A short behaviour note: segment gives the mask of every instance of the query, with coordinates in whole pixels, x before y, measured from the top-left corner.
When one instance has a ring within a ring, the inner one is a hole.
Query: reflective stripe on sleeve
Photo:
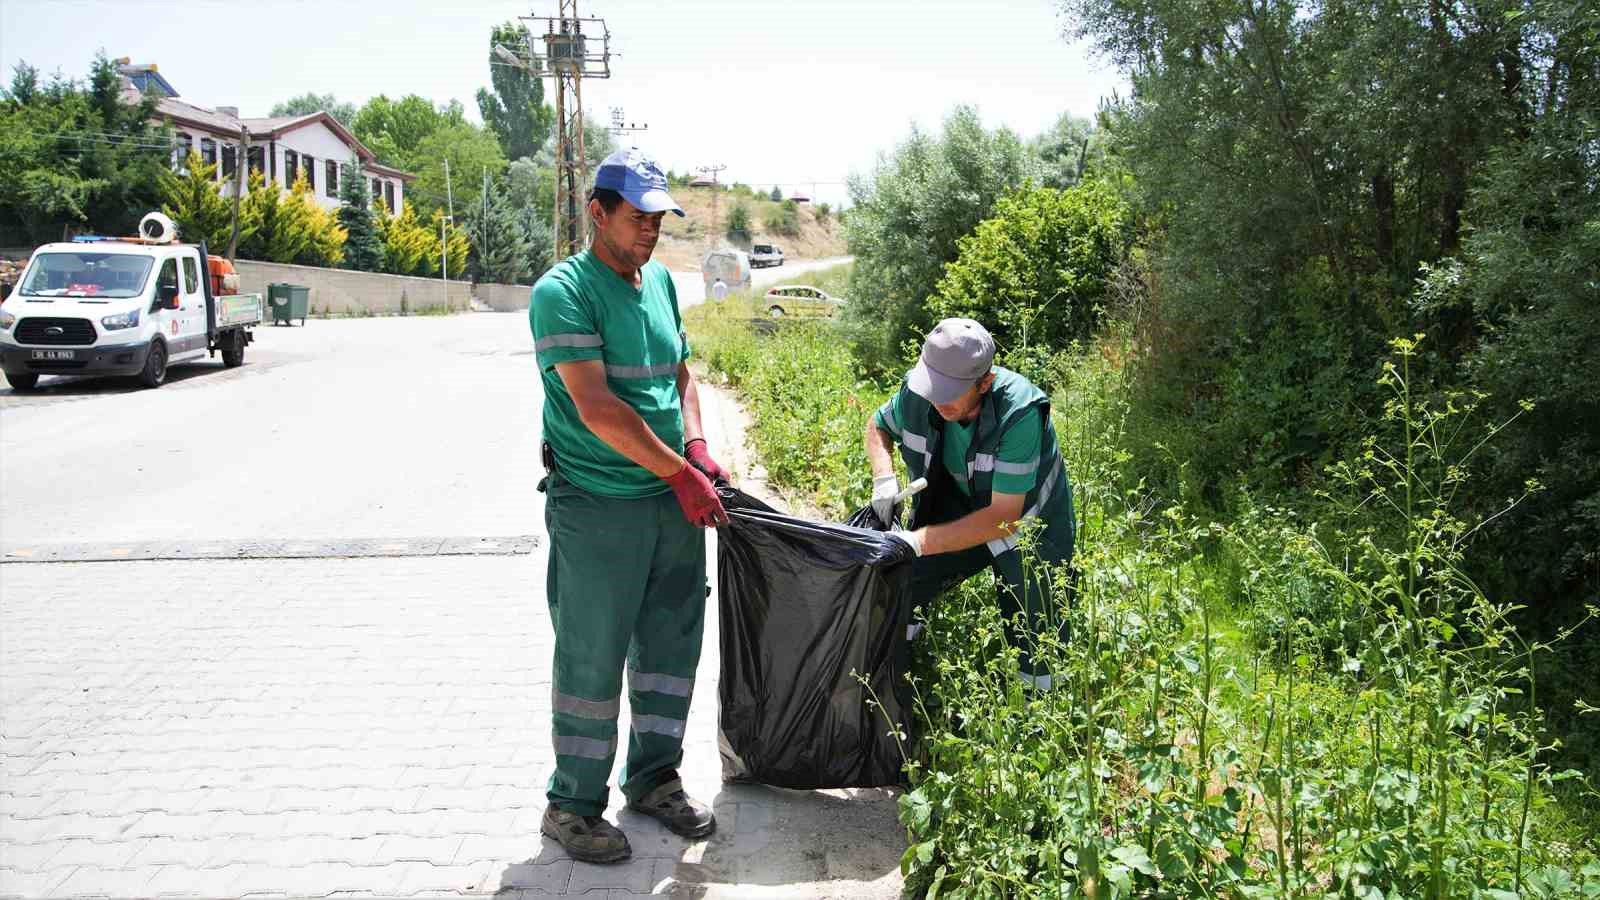
[[[613,721],[618,717],[620,709],[620,701],[617,697],[607,701],[597,701],[553,691],[553,707],[555,712],[566,714],[588,719]]]
[[[892,434],[899,438],[903,433],[896,416],[894,403],[891,401],[883,406],[880,410],[880,420]]]
[[[925,467],[931,467],[933,462],[932,455],[928,448],[927,438],[908,429],[903,432],[902,441],[907,448],[923,454]]]
[[[1026,475],[1034,473],[1037,469],[1039,464],[1039,457],[1035,457],[1030,461],[1022,463],[1012,463],[999,460],[992,454],[980,454],[975,455],[973,462],[968,465],[969,477],[974,472],[993,472],[1010,475]]]
[[[615,739],[605,740],[575,736],[556,735],[553,742],[556,754],[604,760],[612,758],[614,754],[616,743]]]
[[[1041,488],[1037,500],[1022,516],[1021,520],[1036,518],[1041,510],[1051,497],[1064,465],[1058,455],[1050,474]],[[1015,548],[1021,537],[1020,531],[986,543],[993,556],[997,557]]]
[[[1019,463],[1012,463],[999,460],[993,460],[992,465],[994,471],[1001,474],[1014,475],[1028,475],[1033,473],[1037,470],[1039,463],[1039,457],[1037,456],[1027,462]]]
[[[660,673],[646,673],[629,670],[630,688],[635,691],[645,691],[683,697],[690,697],[694,680]]]
[[[595,348],[604,346],[604,339],[599,334],[583,334],[570,333],[550,335],[537,341],[534,348],[537,353],[555,347],[584,348]]]
[[[638,379],[653,378],[676,373],[682,363],[676,362],[647,366],[629,366],[609,364],[605,364],[605,370],[608,376],[630,379]]]

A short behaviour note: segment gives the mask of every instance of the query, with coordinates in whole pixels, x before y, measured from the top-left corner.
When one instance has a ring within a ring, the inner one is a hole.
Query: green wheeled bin
[[[309,287],[300,285],[285,283],[269,283],[268,288],[268,302],[272,312],[274,326],[280,323],[292,325],[292,320],[298,318],[303,327],[309,312]]]

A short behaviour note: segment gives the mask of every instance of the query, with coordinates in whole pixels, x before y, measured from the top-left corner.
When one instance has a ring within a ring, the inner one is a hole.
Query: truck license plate
[[[75,357],[75,352],[71,350],[32,350],[32,359],[37,360],[73,360]]]

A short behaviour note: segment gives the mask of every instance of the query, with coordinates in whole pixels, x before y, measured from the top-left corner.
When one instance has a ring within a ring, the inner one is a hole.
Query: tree
[[[116,67],[102,54],[96,55],[87,85],[57,75],[41,85],[36,68],[17,63],[9,87],[0,93],[0,244],[30,244],[62,239],[70,229],[87,229],[114,234],[132,233],[142,215],[161,205],[160,173],[178,162],[170,131],[150,124],[155,102],[152,97],[133,104],[123,101]]]
[[[534,156],[547,139],[554,119],[554,111],[544,105],[543,79],[497,58],[496,47],[503,47],[524,53],[530,45],[530,35],[526,26],[520,22],[508,21],[494,27],[491,32],[489,60],[492,91],[480,87],[476,97],[482,120],[495,134],[505,158],[513,160]]]
[[[321,266],[338,265],[343,259],[343,248],[347,235],[336,215],[320,206],[302,175],[288,193],[282,192],[276,184],[267,182],[259,172],[252,172],[248,192],[241,202],[241,222],[247,217],[257,224],[255,231],[247,240],[241,235],[239,256],[273,262]]]
[[[858,354],[869,367],[882,372],[902,368],[903,346],[909,341],[919,342],[933,322],[925,304],[948,263],[956,258],[959,240],[991,214],[1000,197],[1037,176],[1038,164],[1015,134],[1005,129],[987,131],[973,108],[960,106],[947,117],[937,138],[917,129],[888,156],[881,157],[871,175],[851,178],[849,189],[853,206],[845,226],[847,245],[858,261],[852,270],[850,296],[844,315]]]
[[[268,114],[272,117],[300,116],[324,111],[328,113],[341,124],[348,128],[353,124],[357,111],[355,105],[351,103],[338,101],[334,94],[319,94],[308,92],[275,105]]]
[[[351,126],[358,139],[376,154],[383,163],[407,171],[416,171],[420,146],[425,140],[444,128],[465,124],[464,110],[458,101],[436,106],[432,101],[412,93],[394,101],[381,94],[370,99],[356,114]]]
[[[773,202],[778,202],[784,199],[779,186],[774,185],[767,197]]]
[[[465,218],[465,227],[471,239],[471,253],[468,272],[475,281],[507,284],[522,283],[528,280],[533,250],[530,237],[506,193],[493,184],[487,198],[487,207],[482,199],[468,208]]]
[[[1042,184],[1047,187],[1064,188],[1072,187],[1098,171],[1106,156],[1108,136],[1090,121],[1064,112],[1051,128],[1030,142],[1031,149],[1038,155],[1043,167]]]
[[[218,166],[205,164],[197,152],[190,151],[182,172],[165,171],[159,175],[163,199],[162,211],[176,224],[181,239],[192,242],[205,241],[212,249],[226,247],[232,232],[232,205],[220,194],[215,177]],[[241,220],[241,239],[248,229]]]
[[[341,204],[337,212],[338,222],[347,234],[342,267],[362,271],[382,271],[386,260],[383,241],[380,235],[365,175],[358,160],[352,160],[345,169],[345,176],[340,187]]]
[[[507,163],[493,134],[484,128],[464,123],[444,127],[423,139],[416,151],[413,171],[418,179],[409,186],[406,193],[423,210],[444,209],[453,195],[455,210],[464,209],[463,197],[475,197],[485,171],[492,177],[499,177],[505,170]],[[445,160],[449,161],[449,189],[448,193]]]
[[[400,214],[389,216],[381,204],[377,204],[377,232],[383,242],[385,263],[382,271],[400,275],[429,275],[439,271],[439,235],[437,224],[432,228],[420,221],[409,199],[402,201]]]

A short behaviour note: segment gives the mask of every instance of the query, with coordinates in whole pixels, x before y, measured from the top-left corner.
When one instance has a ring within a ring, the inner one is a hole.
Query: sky
[[[815,200],[842,203],[849,174],[870,172],[877,158],[904,140],[913,124],[934,131],[954,105],[974,104],[988,127],[1005,126],[1028,138],[1045,130],[1064,112],[1091,117],[1101,97],[1128,90],[1121,74],[1063,36],[1063,23],[1052,0],[953,3],[934,0],[743,0],[579,0],[579,14],[603,18],[612,35],[612,78],[582,82],[584,109],[605,123],[613,106],[648,130],[618,137],[651,152],[663,166],[681,172],[723,164],[722,180],[813,191]],[[459,99],[477,122],[475,91],[489,84],[487,37],[493,24],[520,16],[556,14],[556,0],[533,6],[486,0],[118,0],[0,0],[0,63],[7,81],[16,62],[82,79],[95,51],[155,64],[184,100],[204,107],[237,106],[244,116],[266,116],[274,103],[309,91],[360,104],[373,95],[417,93],[438,102]]]

